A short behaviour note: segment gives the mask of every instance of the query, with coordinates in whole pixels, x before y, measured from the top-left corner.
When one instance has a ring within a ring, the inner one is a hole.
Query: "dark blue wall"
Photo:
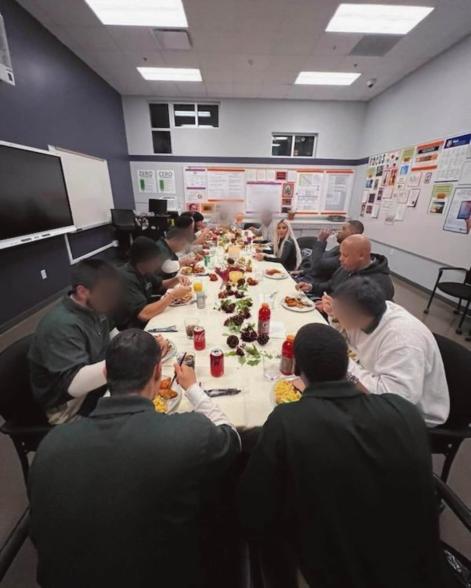
[[[49,144],[93,155],[107,159],[116,207],[134,208],[122,106],[120,95],[49,32],[14,0],[0,0],[0,10],[5,22],[16,82],[15,87],[0,82],[0,140],[47,149]],[[0,252],[0,327],[65,287],[68,283],[69,265],[63,236]],[[111,241],[109,227],[75,234],[71,239],[74,256],[82,255]],[[41,281],[40,272],[43,268],[47,270],[49,278]]]

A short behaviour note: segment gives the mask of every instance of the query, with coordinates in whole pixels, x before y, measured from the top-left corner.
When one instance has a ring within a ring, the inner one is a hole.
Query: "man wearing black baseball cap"
[[[117,323],[120,330],[134,327],[143,328],[150,319],[164,311],[174,300],[185,297],[192,292],[187,278],[178,276],[170,279],[164,280],[157,275],[161,268],[163,260],[160,248],[153,240],[145,237],[138,237],[131,246],[129,262],[122,268],[123,286],[123,299],[117,318]]]

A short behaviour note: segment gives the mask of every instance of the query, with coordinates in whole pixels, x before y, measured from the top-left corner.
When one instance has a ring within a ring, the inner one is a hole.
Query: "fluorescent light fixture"
[[[358,73],[338,72],[313,72],[305,71],[298,74],[295,84],[306,85],[351,85],[362,74]]]
[[[155,67],[138,67],[137,69],[144,79],[152,81],[162,81],[185,82],[201,82],[202,78],[200,70],[191,68],[177,68]]]
[[[193,111],[175,111],[175,116],[182,116],[180,117],[189,116],[195,117],[196,115],[196,111],[192,110]],[[210,117],[210,112],[206,111],[198,111],[198,114],[197,112],[199,118],[205,118]]]
[[[333,32],[375,34],[386,34],[403,35],[409,32],[433,11],[434,7],[378,4],[350,4],[344,3],[339,5],[334,15],[327,26],[326,31]]]
[[[279,147],[282,146],[278,143],[272,143],[272,147]]]
[[[85,0],[89,6],[103,24],[108,25],[142,26],[151,27],[182,28],[186,28],[188,25],[183,5],[182,0]]]
[[[276,141],[284,141],[288,140],[288,137],[282,136],[276,136]]]

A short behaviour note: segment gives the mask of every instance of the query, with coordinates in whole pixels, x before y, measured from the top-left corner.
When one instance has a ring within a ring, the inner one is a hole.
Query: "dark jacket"
[[[148,588],[152,586],[182,588],[205,586],[201,570],[199,537],[204,513],[211,508],[213,494],[217,496],[222,478],[232,464],[239,450],[236,433],[228,426],[216,426],[204,416],[196,413],[168,415],[156,413],[150,400],[137,396],[127,395],[101,399],[97,408],[89,417],[55,428],[42,442],[35,457],[29,479],[31,511],[31,534],[38,551],[38,581],[43,588]]]
[[[297,262],[295,245],[291,239],[286,239],[284,243],[279,257],[275,257],[267,256],[265,260],[273,262],[281,263],[287,271],[295,271]]]
[[[429,447],[425,423],[414,405],[396,395],[368,395],[361,393],[349,382],[328,382],[307,388],[299,402],[278,406],[269,417],[240,484],[239,501],[241,522],[251,537],[281,537],[290,543],[296,554],[300,568],[310,586],[320,588],[439,588],[438,526]]]
[[[341,267],[337,269],[330,280],[323,282],[313,282],[313,289],[309,295],[322,296],[323,292],[331,293],[341,284],[348,279],[355,276],[368,277],[378,285],[382,290],[387,300],[392,300],[394,296],[394,286],[390,274],[387,258],[379,254],[371,254],[372,262],[368,267],[361,270],[350,272]]]
[[[340,246],[338,245],[326,251],[327,242],[324,240],[322,241],[316,240],[313,245],[310,257],[306,261],[306,266],[304,270],[304,274],[308,274],[313,281],[326,281],[330,279],[335,271],[340,267]]]

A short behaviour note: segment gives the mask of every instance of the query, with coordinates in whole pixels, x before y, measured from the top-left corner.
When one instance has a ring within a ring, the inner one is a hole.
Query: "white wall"
[[[220,103],[220,125],[218,129],[199,129],[177,128],[172,130],[173,155],[182,156],[192,156],[199,155],[207,157],[225,156],[230,157],[271,157],[271,132],[295,132],[318,133],[319,139],[316,158],[357,158],[359,142],[363,127],[366,104],[361,102],[262,100],[222,99]],[[123,98],[123,105],[129,151],[130,155],[153,155],[149,111],[148,105],[152,98],[128,96]]]
[[[468,37],[458,44],[420,68],[376,98],[368,103],[363,134],[358,156],[366,156],[413,145],[436,138],[451,136],[471,131],[471,78],[469,74],[471,59],[471,37]],[[427,259],[397,248],[382,244],[377,241],[374,250],[388,256],[393,271],[427,288],[432,288],[436,278],[438,269],[442,264],[431,259]],[[366,174],[358,172],[352,206],[360,201]],[[469,261],[471,265],[471,244],[468,239],[470,250]],[[420,227],[417,227],[417,238],[420,239]]]

